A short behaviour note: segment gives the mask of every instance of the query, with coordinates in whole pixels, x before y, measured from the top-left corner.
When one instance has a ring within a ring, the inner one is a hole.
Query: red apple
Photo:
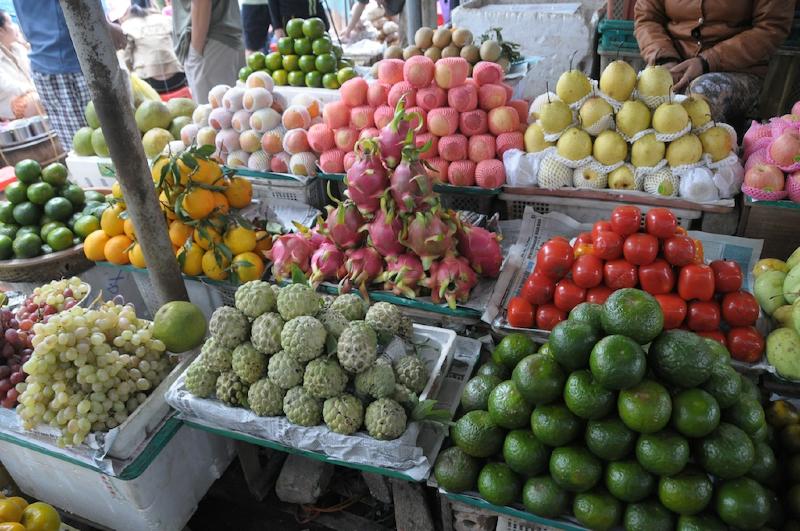
[[[749,169],[745,174],[744,185],[769,192],[774,192],[784,190],[785,181],[783,172],[777,166],[766,164],[756,164]]]
[[[800,153],[800,132],[792,130],[786,130],[781,135],[774,139],[770,146],[769,151],[771,158],[780,166],[790,166],[796,162],[795,159]]]

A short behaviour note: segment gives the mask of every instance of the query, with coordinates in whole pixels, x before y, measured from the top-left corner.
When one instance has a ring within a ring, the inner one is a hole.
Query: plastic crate
[[[598,24],[599,42],[599,49],[603,51],[611,51],[622,50],[639,52],[638,43],[634,34],[634,24],[632,20],[614,20],[604,19]]]
[[[637,0],[607,0],[607,19],[624,19],[631,20],[634,16],[634,8]]]
[[[528,522],[505,516],[499,516],[497,522],[496,531],[556,531],[560,528],[536,524],[532,522]]]
[[[279,199],[299,202],[322,210],[326,202],[326,196],[323,191],[323,187],[320,179],[316,177],[311,178],[304,183],[290,175],[270,172],[260,172],[237,168],[231,168],[234,174],[247,178],[253,184],[253,198],[260,200]]]

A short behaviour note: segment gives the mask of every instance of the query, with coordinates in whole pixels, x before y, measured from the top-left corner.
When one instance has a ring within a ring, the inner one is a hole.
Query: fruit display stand
[[[795,228],[800,222],[800,204],[789,201],[755,201],[748,196],[744,196],[738,231],[738,235],[743,237],[764,239],[763,256],[789,256],[800,243]]]
[[[80,156],[71,151],[67,156],[65,162],[74,181],[83,188],[110,188],[116,181],[116,171],[113,163],[110,157],[90,156]]]
[[[312,206],[319,209],[323,208],[326,203],[326,197],[322,188],[321,180],[316,177],[295,176],[290,174],[256,171],[243,168],[228,168],[233,174],[248,178],[253,185],[253,198],[257,200],[287,200]]]
[[[91,268],[93,263],[86,258],[83,251],[83,243],[68,249],[29,259],[14,259],[0,261],[0,281],[10,283],[33,283],[40,284],[47,281],[77,275]]]

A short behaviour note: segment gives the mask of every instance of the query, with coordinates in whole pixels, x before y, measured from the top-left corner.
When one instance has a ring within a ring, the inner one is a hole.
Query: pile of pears
[[[540,185],[546,187],[571,186],[587,188],[602,188],[642,190],[658,195],[677,196],[679,178],[670,170],[704,161],[718,162],[728,157],[733,149],[733,139],[727,128],[712,122],[710,107],[704,99],[692,95],[680,103],[673,101],[671,72],[663,66],[648,66],[639,74],[625,61],[615,60],[604,69],[596,87],[583,72],[573,68],[559,76],[554,96],[549,92],[524,137],[527,152],[538,152],[554,146],[560,158],[575,162],[594,159],[601,167],[617,167],[606,174],[599,170],[597,165],[579,167],[571,173],[573,181],[540,179]],[[563,164],[547,157],[540,167],[540,174]],[[547,141],[558,135],[557,142]],[[667,136],[672,141],[661,141]],[[607,128],[603,124],[616,125]]]

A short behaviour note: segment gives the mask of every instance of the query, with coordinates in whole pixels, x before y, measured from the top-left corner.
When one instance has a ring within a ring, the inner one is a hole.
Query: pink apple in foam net
[[[777,137],[773,141],[769,148],[769,152],[772,159],[780,166],[790,166],[797,162],[795,158],[800,155],[800,132],[791,130],[787,130]]]
[[[797,101],[792,107],[791,112],[792,114],[800,116],[800,101]]]
[[[783,172],[777,166],[766,164],[758,164],[753,166],[745,173],[744,184],[747,186],[769,192],[783,191],[784,187],[785,181]]]

